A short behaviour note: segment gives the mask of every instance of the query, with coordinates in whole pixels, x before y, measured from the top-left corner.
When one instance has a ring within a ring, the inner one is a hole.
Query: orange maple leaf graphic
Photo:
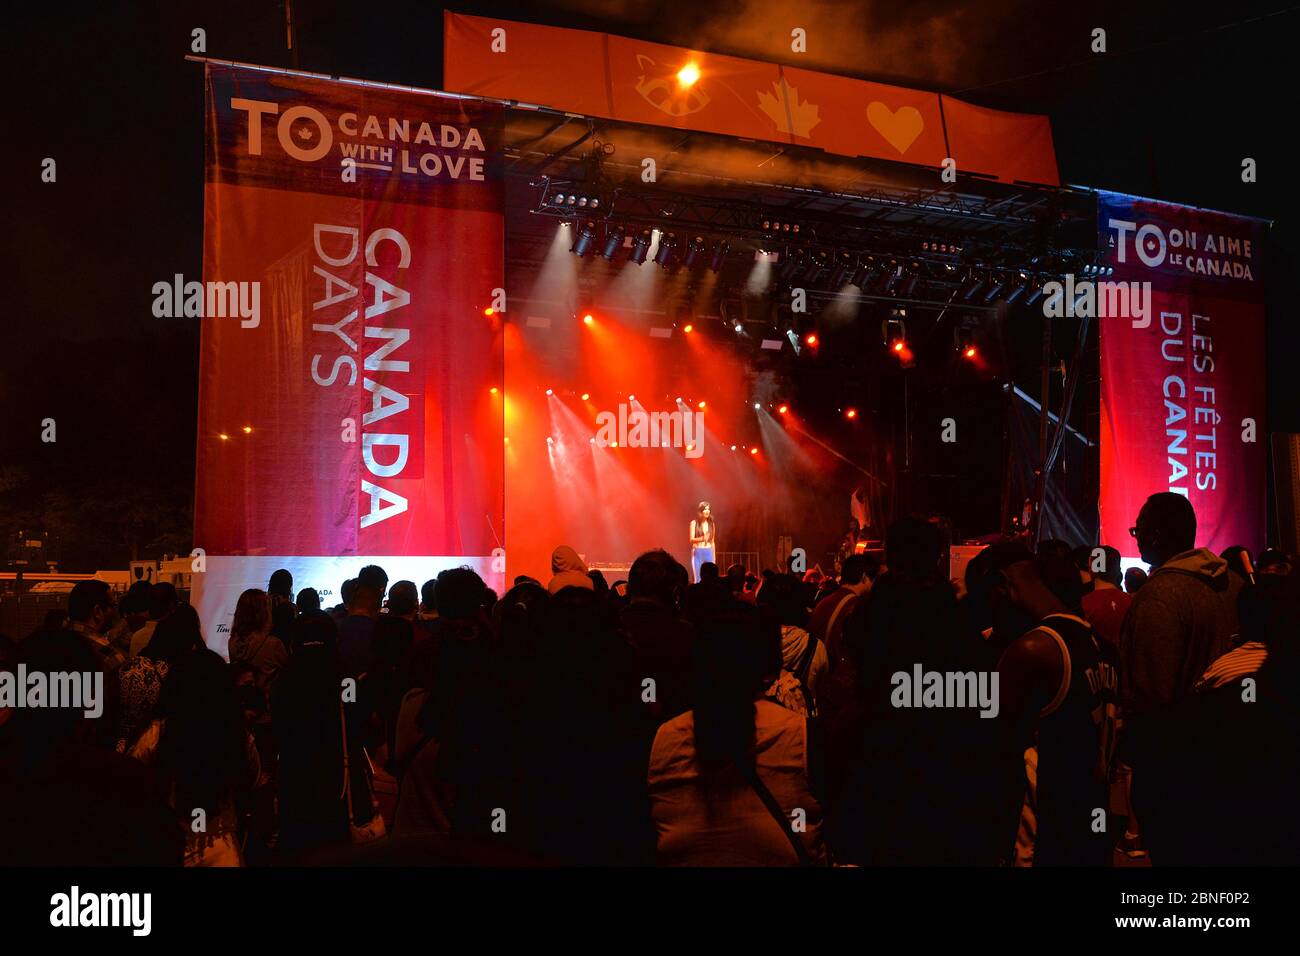
[[[779,132],[795,135],[804,138],[809,138],[812,130],[820,121],[819,106],[800,99],[797,88],[785,86],[789,106],[788,115],[785,103],[782,102],[782,82],[772,81],[776,95],[763,91],[757,92],[759,108],[773,120]]]

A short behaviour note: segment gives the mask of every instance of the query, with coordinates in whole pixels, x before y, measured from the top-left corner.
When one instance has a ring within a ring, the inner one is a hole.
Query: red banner
[[[371,557],[395,576],[426,580],[442,564],[489,564],[502,516],[502,409],[490,388],[503,380],[499,323],[483,314],[504,282],[499,107],[260,71],[208,67],[204,290],[232,288],[257,306],[231,318],[205,313],[202,328],[194,544],[206,552],[208,569],[194,578],[212,645],[241,588],[266,584],[240,556],[298,567],[295,584],[333,591]]]
[[[1125,558],[1138,558],[1136,544],[1128,533],[1146,497],[1166,490],[1188,496],[1198,517],[1197,544],[1219,552],[1232,545],[1262,548],[1266,530],[1265,319],[1262,279],[1262,224],[1256,220],[1113,193],[1100,196],[1100,229],[1114,273],[1096,281],[1100,329],[1101,377],[1101,542],[1117,547]]]
[[[1055,185],[1059,183],[1050,124],[1046,116],[1019,114],[973,106],[923,91],[593,32],[457,14],[444,13],[444,85],[450,90],[619,120],[809,146],[840,155],[865,156],[936,167],[951,156],[960,172],[983,173],[1003,180]]]

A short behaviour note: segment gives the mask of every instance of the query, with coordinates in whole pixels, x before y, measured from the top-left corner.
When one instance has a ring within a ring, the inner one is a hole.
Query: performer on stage
[[[699,503],[697,517],[690,522],[690,538],[692,549],[693,580],[699,583],[701,564],[716,561],[715,545],[716,541],[716,525],[712,517],[710,505],[706,500]]]

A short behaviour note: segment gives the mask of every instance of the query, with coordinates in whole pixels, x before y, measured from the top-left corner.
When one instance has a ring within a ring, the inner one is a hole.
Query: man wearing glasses
[[[77,582],[69,596],[68,609],[68,628],[86,638],[99,657],[106,674],[114,672],[124,661],[123,654],[108,641],[107,634],[116,619],[116,603],[110,587],[106,582],[94,579]]]
[[[1237,598],[1244,581],[1230,572],[1226,562],[1208,549],[1194,547],[1197,527],[1195,512],[1186,497],[1165,491],[1148,497],[1130,533],[1136,540],[1142,559],[1153,569],[1146,584],[1136,592],[1121,629],[1121,695],[1125,716],[1124,741],[1126,760],[1134,769],[1134,801],[1153,864],[1197,863],[1194,850],[1199,822],[1186,811],[1186,794],[1180,794],[1180,767],[1194,741],[1188,741],[1177,717],[1179,705],[1191,695],[1194,685],[1212,662],[1231,648],[1238,630]]]

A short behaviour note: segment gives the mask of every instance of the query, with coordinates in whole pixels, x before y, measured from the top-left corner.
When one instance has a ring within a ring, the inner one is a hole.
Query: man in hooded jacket
[[[1198,821],[1194,794],[1188,792],[1187,769],[1194,765],[1196,741],[1189,739],[1180,717],[1198,680],[1212,662],[1232,648],[1238,631],[1237,599],[1244,582],[1212,550],[1195,547],[1196,517],[1188,498],[1164,491],[1147,498],[1130,533],[1136,538],[1140,555],[1153,568],[1145,586],[1135,594],[1121,629],[1121,694],[1125,724],[1122,745],[1134,772],[1133,802],[1153,864],[1168,865],[1197,862]]]

